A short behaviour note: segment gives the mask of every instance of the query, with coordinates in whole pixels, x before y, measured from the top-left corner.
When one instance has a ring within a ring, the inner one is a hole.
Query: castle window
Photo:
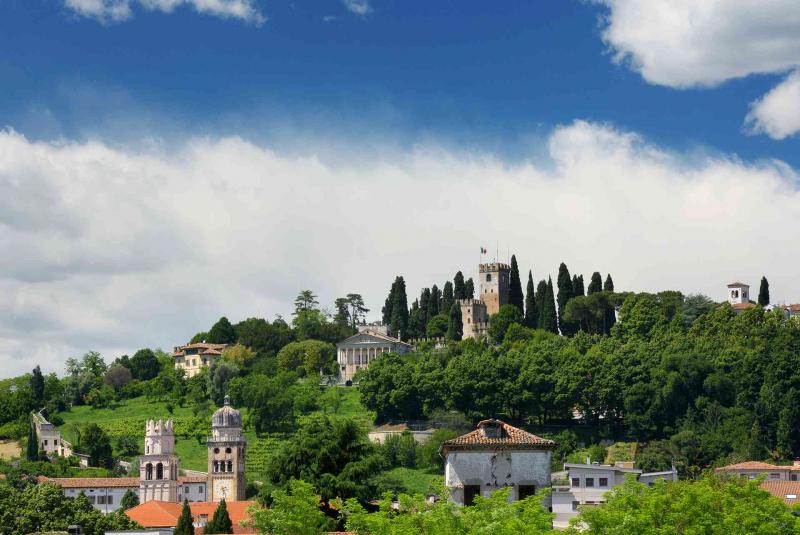
[[[491,275],[492,274],[487,274],[486,277],[486,281],[489,282],[492,280]]]
[[[218,449],[220,448],[214,448],[214,450],[213,450],[215,454],[218,454],[220,450]]]
[[[225,449],[225,453],[226,453],[230,454],[232,451],[230,447],[228,447]]]
[[[230,460],[228,461],[227,462],[227,470],[228,472],[232,472],[233,470],[232,465],[232,461]]]

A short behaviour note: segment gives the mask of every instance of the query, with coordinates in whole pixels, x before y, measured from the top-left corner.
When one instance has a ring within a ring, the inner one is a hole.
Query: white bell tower
[[[728,289],[728,300],[731,305],[750,303],[749,292],[749,285],[739,282],[735,282],[727,285]]]
[[[174,441],[173,423],[171,419],[165,422],[161,420],[155,421],[151,419],[146,422],[145,451],[139,460],[140,470],[139,499],[141,503],[152,501],[178,502],[180,498],[178,478],[179,466],[179,460],[174,451]]]

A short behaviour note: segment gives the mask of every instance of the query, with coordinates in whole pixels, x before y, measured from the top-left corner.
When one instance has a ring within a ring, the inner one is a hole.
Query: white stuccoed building
[[[450,491],[452,500],[459,505],[472,505],[476,496],[487,497],[497,490],[509,487],[513,489],[509,500],[515,501],[538,493],[551,485],[551,462],[552,450],[558,445],[554,441],[542,438],[507,424],[499,420],[490,419],[479,422],[476,430],[443,443],[440,452],[445,458],[445,485]],[[542,504],[548,508],[551,502],[547,498]]]

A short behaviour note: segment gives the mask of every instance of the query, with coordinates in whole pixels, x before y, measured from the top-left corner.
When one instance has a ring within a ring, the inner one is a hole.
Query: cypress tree
[[[28,442],[26,452],[26,456],[27,460],[31,461],[35,461],[39,459],[39,443],[35,425],[33,422],[33,417],[32,415],[29,429]]]
[[[512,255],[511,260],[511,268],[509,288],[509,304],[517,307],[522,315],[524,315],[524,299],[519,272],[518,265],[515,255]]]
[[[588,294],[599,292],[603,290],[602,282],[602,278],[599,272],[595,271],[592,275],[590,283],[588,287]]]
[[[573,293],[573,297],[585,296],[583,275],[573,275],[572,281]]]
[[[211,521],[204,527],[203,534],[233,534],[233,529],[232,522],[228,513],[224,497],[219,503]]]
[[[446,338],[449,340],[456,341],[461,340],[463,335],[463,326],[461,308],[458,303],[453,303],[450,308],[448,322],[448,326],[446,334]]]
[[[604,291],[610,292],[614,293],[614,284],[612,279],[610,273],[609,273],[606,278],[604,283],[603,290]]]
[[[534,329],[538,328],[538,307],[534,290],[534,285],[532,277],[532,273],[529,269],[528,279],[526,288],[525,309],[525,325]]]
[[[392,305],[391,325],[391,332],[396,336],[400,337],[404,340],[408,338],[408,334],[407,330],[408,324],[408,315],[409,315],[406,291],[405,283],[402,276],[397,276],[395,283],[395,288]]]
[[[544,316],[543,309],[545,301],[547,289],[547,281],[541,279],[537,285],[535,294],[537,298],[536,304],[538,309],[537,312],[537,329],[544,329]]]
[[[421,308],[420,310],[419,301],[415,300],[412,304],[411,308],[409,312],[408,333],[409,338],[420,338],[424,336],[423,318]]]
[[[435,284],[431,288],[428,312],[429,310],[429,319],[439,314],[440,308],[439,309],[441,298],[441,292]]]
[[[473,279],[471,277],[466,281],[465,286],[465,298],[469,299],[473,299],[475,298],[475,294],[474,283]]]
[[[550,332],[557,334],[559,333],[553,284],[552,279],[548,277],[542,308],[542,317],[541,315],[542,328]]]
[[[392,283],[390,291],[385,301],[384,307],[382,309],[382,322],[384,325],[388,325],[391,323],[392,311],[392,307],[394,300],[394,296],[397,282],[396,280]]]
[[[562,262],[559,267],[557,282],[558,291],[557,298],[557,306],[560,329],[562,334],[566,336],[572,335],[577,330],[572,322],[565,321],[563,318],[564,309],[567,303],[573,296],[573,292],[572,279],[566,265]]]
[[[766,306],[770,304],[769,285],[767,278],[764,276],[762,276],[758,297],[758,305]]]
[[[431,290],[428,288],[424,288],[421,292],[420,299],[420,305],[421,315],[423,326],[423,333],[428,322],[432,316],[430,313],[430,308],[429,308],[431,296]]]
[[[191,513],[187,499],[184,499],[182,510],[176,526],[173,532],[173,535],[194,535],[194,530]]]
[[[454,302],[454,294],[453,285],[449,280],[444,284],[440,309],[443,312],[449,312]]]
[[[43,375],[38,364],[37,364],[33,370],[29,383],[35,402],[40,405],[43,401],[44,395],[44,380]]]
[[[454,278],[453,285],[454,299],[458,300],[466,298],[466,286],[465,282],[464,277],[461,271],[458,271]]]

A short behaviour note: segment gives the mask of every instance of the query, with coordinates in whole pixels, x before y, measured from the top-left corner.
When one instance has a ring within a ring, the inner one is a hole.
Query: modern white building
[[[456,503],[462,505],[472,505],[476,496],[487,497],[497,490],[509,487],[513,489],[510,498],[512,502],[535,494],[550,486],[552,450],[558,445],[554,441],[542,438],[495,419],[480,421],[476,430],[443,443],[440,452],[445,458],[445,485],[450,491],[450,498]],[[543,502],[545,507],[550,506],[549,499]]]
[[[375,330],[366,329],[336,344],[340,379],[342,383],[348,383],[352,381],[357,371],[361,369],[366,369],[372,361],[386,353],[392,353],[405,354],[411,350],[411,345]]]
[[[567,472],[567,484],[553,484],[552,501],[552,510],[555,515],[554,526],[558,528],[566,527],[570,519],[578,515],[581,507],[595,506],[605,502],[605,494],[618,485],[624,483],[625,479],[629,474],[643,484],[650,485],[659,478],[677,482],[677,472],[674,467],[670,471],[645,473],[641,470],[634,468],[634,462],[619,462],[614,465],[600,464],[565,464],[564,467]]]

